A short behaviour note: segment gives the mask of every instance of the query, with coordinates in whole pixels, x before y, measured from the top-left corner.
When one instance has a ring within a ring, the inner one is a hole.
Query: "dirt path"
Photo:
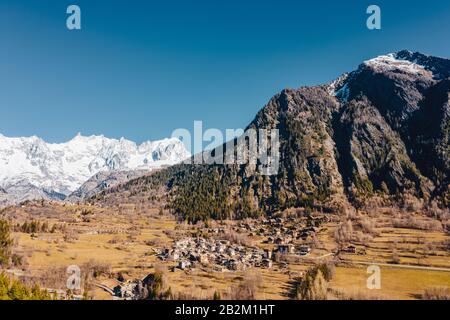
[[[102,284],[98,283],[93,283],[91,284],[107,292],[113,296],[115,296],[114,291],[110,288]]]

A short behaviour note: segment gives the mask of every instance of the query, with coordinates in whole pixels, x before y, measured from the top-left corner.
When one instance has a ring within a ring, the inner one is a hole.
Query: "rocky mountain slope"
[[[9,203],[10,201],[9,195],[7,193],[4,189],[0,188],[0,207],[5,205]]]
[[[267,129],[276,128],[280,130],[280,165],[278,174],[264,177],[251,165],[179,165],[147,177],[139,178],[121,186],[104,192],[91,201],[109,202],[120,201],[124,193],[131,196],[129,201],[148,192],[149,187],[166,186],[168,193],[168,206],[182,218],[193,222],[208,218],[240,218],[296,206],[320,206],[326,210],[347,201],[360,204],[376,193],[399,197],[408,192],[425,200],[438,196],[443,206],[448,206],[450,163],[449,159],[450,109],[450,60],[406,51],[402,51],[366,61],[354,71],[327,85],[285,90],[273,97],[247,128]]]
[[[138,145],[131,141],[124,139],[117,140],[99,136],[86,137],[78,135],[68,142],[59,144],[47,143],[38,137],[20,138],[8,138],[0,135],[0,186],[4,192],[2,196],[4,203],[11,203],[34,199],[53,199],[62,200],[75,191],[93,176],[100,173],[96,178],[112,179],[106,172],[113,172],[116,176],[116,180],[122,182],[127,176],[134,177],[141,175],[143,171],[148,171],[177,163],[191,156],[179,139],[165,139],[160,141],[148,142]],[[86,184],[78,195],[91,191]],[[138,170],[136,174],[123,174],[119,172]],[[109,186],[111,181],[107,181],[103,184]],[[102,181],[97,184],[101,185]]]
[[[93,176],[84,183],[76,190],[67,197],[66,200],[72,202],[77,202],[93,196],[102,191],[120,184],[139,177],[149,174],[150,170],[132,170],[128,171],[103,171],[99,172]]]

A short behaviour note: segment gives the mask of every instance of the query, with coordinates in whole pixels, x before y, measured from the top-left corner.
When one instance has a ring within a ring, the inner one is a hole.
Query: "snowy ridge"
[[[420,74],[428,76],[432,76],[432,72],[426,69],[425,66],[418,63],[417,59],[412,60],[408,60],[404,59],[399,53],[390,53],[392,54],[382,55],[377,57],[366,61],[363,64],[370,67],[377,72],[396,71],[412,74]]]
[[[125,139],[110,139],[103,136],[94,136],[86,137],[79,134],[71,140],[65,143],[56,144],[48,143],[35,136],[31,137],[9,138],[0,134],[0,187],[10,194],[39,190],[38,193],[53,194],[63,197],[69,195],[95,174],[108,171],[150,170],[178,163],[191,156],[180,140],[176,138],[145,142],[140,145]]]
[[[345,82],[349,75],[350,74],[346,73],[326,85],[326,89],[330,95],[336,96],[336,93],[343,87]]]
[[[347,102],[348,98],[350,94],[348,86],[346,82],[350,74],[346,73],[341,76],[327,85],[326,84],[326,89],[329,94],[336,97],[339,101],[343,102]]]
[[[340,101],[344,103],[349,99],[350,91],[347,82],[368,68],[372,70],[376,73],[382,73],[391,72],[397,74],[403,74],[411,76],[419,76],[438,80],[446,78],[450,76],[448,72],[450,66],[448,59],[439,58],[422,54],[417,52],[412,52],[407,50],[403,50],[398,52],[379,56],[363,62],[358,69],[348,74],[345,74],[328,84],[326,88],[329,94],[336,97]]]

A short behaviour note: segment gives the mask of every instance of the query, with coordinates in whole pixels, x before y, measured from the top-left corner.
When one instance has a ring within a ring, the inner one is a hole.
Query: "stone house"
[[[301,246],[298,251],[299,251],[299,254],[302,255],[306,255],[310,253],[311,252],[311,248],[307,246]]]
[[[268,249],[265,249],[264,252],[264,258],[267,259],[272,259],[272,250]]]
[[[345,251],[348,253],[355,254],[357,253],[357,248],[353,245],[349,245],[346,249]]]
[[[294,248],[293,245],[289,244],[281,244],[277,246],[277,251],[282,254],[288,254],[293,253]]]
[[[263,259],[262,262],[261,266],[265,268],[270,268],[268,269],[272,268],[272,260],[268,259]]]

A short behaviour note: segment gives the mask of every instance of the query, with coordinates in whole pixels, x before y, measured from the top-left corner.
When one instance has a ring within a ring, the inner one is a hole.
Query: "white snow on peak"
[[[148,141],[139,145],[122,137],[120,140],[107,138],[103,136],[83,136],[79,133],[70,141],[63,143],[47,143],[43,140],[35,136],[29,137],[9,138],[0,134],[0,187],[8,191],[8,187],[26,184],[67,195],[74,191],[95,174],[102,171],[150,170],[179,163],[190,156],[183,143],[177,138],[166,139],[158,141]]]
[[[365,66],[370,68],[377,73],[383,73],[389,71],[391,71],[402,74],[416,75],[420,75],[432,78],[435,76],[435,72],[434,67],[425,66],[419,62],[416,58],[412,58],[416,55],[409,51],[404,50],[398,53],[392,53],[384,55],[381,55],[377,57],[363,62],[362,66]],[[353,75],[358,74],[365,69],[360,67],[355,72],[343,74],[342,76],[331,82],[325,87],[330,95],[334,96],[342,102],[347,102],[350,95],[350,89],[347,83],[347,79]],[[420,54],[421,57],[426,57],[428,56]]]
[[[330,95],[337,97],[340,101],[347,102],[348,98],[350,94],[350,91],[346,82],[348,78],[349,75],[350,74],[346,73],[341,76],[327,85],[327,90]]]
[[[378,57],[368,60],[363,63],[364,65],[369,66],[377,72],[394,71],[399,71],[410,74],[421,74],[425,75],[432,76],[431,72],[425,69],[425,67],[417,63],[417,61],[412,61],[400,59],[396,53],[390,53],[390,54],[378,56]]]
[[[334,95],[341,101],[344,102],[348,102],[349,97],[350,95],[350,91],[349,87],[347,83],[345,83],[340,89],[335,91]]]

